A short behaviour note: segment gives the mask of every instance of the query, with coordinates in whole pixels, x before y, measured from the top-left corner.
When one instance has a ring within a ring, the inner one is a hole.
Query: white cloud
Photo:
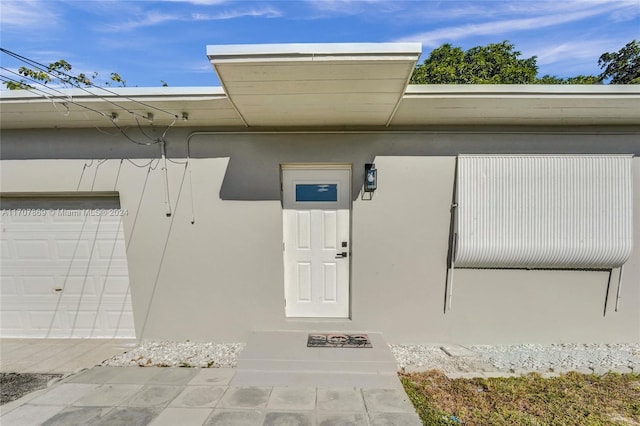
[[[544,65],[569,60],[587,60],[595,62],[600,55],[605,51],[610,48],[613,43],[609,40],[589,40],[587,41],[565,42],[552,45],[545,45],[536,56],[538,65]]]
[[[230,10],[212,14],[196,13],[192,14],[192,18],[195,20],[223,20],[244,17],[260,17],[273,18],[282,16],[282,12],[273,8],[264,8],[260,9]]]
[[[58,14],[51,10],[45,1],[36,0],[6,1],[3,0],[0,6],[0,25],[3,27],[18,27],[23,29],[32,28],[40,28],[45,24],[50,25],[58,21]]]
[[[306,3],[310,5],[319,12],[331,14],[355,15],[370,12],[374,13],[397,12],[405,7],[398,2],[387,0],[306,0]],[[425,4],[422,2],[415,2],[415,4]]]
[[[206,6],[223,4],[228,2],[228,0],[161,0],[167,2],[183,3],[187,3],[195,5],[201,5]]]
[[[620,1],[616,2],[575,2],[563,3],[558,7],[550,7],[550,2],[537,3],[533,2],[516,2],[536,11],[538,16],[523,18],[508,18],[441,28],[404,37],[396,40],[404,42],[409,41],[421,41],[425,46],[436,47],[444,43],[469,37],[476,36],[497,35],[509,33],[550,27],[577,21],[599,15],[619,12],[619,10],[630,6],[632,2]],[[510,16],[514,12],[513,6],[509,11]],[[521,9],[518,14],[522,13]]]
[[[198,12],[188,13],[167,13],[155,11],[143,11],[139,12],[137,17],[129,18],[128,20],[107,25],[103,29],[103,31],[115,32],[130,31],[138,28],[154,26],[169,22],[213,21],[218,20],[225,20],[246,17],[261,17],[270,18],[282,16],[282,13],[277,9],[270,7],[265,7],[257,9],[253,8],[229,10],[225,10],[214,13],[202,13]]]

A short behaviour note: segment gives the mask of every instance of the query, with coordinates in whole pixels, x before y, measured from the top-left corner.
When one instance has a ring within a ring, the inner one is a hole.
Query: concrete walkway
[[[133,341],[1,339],[0,343],[2,352],[1,372],[67,373],[64,378],[45,389],[31,393],[16,401],[0,406],[0,424],[5,425],[167,425],[176,426],[199,425],[230,425],[324,426],[339,425],[369,426],[386,425],[413,426],[422,424],[399,381],[395,361],[381,335],[370,333],[373,349],[306,348],[306,333],[290,332],[259,332],[252,335],[238,360],[238,368],[209,368],[111,367],[98,366],[103,360],[135,346]]]
[[[39,391],[3,406],[0,424],[16,426],[23,425],[69,425],[73,424],[94,425],[228,425],[232,426],[253,425],[306,425],[310,426],[349,425],[421,425],[420,419],[402,389],[348,387],[233,386],[229,385],[238,370],[230,368],[226,369],[111,367],[95,367],[70,376],[47,389]]]
[[[0,342],[0,372],[7,373],[54,373],[65,374],[97,365],[106,359],[129,350],[136,346],[136,341],[132,339],[25,339],[3,338]]]

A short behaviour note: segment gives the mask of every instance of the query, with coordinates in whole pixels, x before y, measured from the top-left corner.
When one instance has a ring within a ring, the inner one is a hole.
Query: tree
[[[544,76],[536,79],[536,84],[597,84],[601,83],[599,77],[591,75],[580,75],[573,77],[566,78],[562,78],[555,76],[548,75],[544,75]]]
[[[417,66],[410,83],[419,84],[521,84],[532,83],[536,81],[537,70],[536,57],[521,59],[521,52],[513,50],[515,46],[507,41],[500,43],[490,44],[486,46],[478,46],[465,51],[458,47],[452,47],[449,43],[433,50],[430,55],[422,64]]]
[[[640,43],[634,39],[617,52],[606,52],[602,54],[598,60],[598,64],[603,71],[599,76],[600,81],[611,79],[610,84],[640,84]]]
[[[18,70],[18,74],[22,75],[32,82],[36,82],[46,85],[55,80],[59,81],[63,86],[82,87],[87,87],[96,85],[96,80],[98,76],[98,72],[94,72],[90,77],[83,73],[76,75],[69,74],[73,66],[64,59],[48,64],[45,71],[44,67],[38,67],[30,68],[22,65]],[[5,86],[10,90],[29,89],[35,89],[33,86],[23,79],[19,81],[8,80],[4,82]],[[127,82],[117,73],[111,73],[110,79],[103,84],[109,86],[116,83],[124,88]]]

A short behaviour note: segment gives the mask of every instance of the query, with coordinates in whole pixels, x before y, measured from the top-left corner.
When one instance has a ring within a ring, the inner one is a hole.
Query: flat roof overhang
[[[282,126],[338,126],[357,125],[384,126],[389,124],[401,100],[422,49],[420,43],[343,43],[339,44],[276,44],[254,45],[216,45],[207,47],[207,55],[217,74],[231,102],[247,127]]]
[[[232,130],[259,129],[361,129],[381,130],[386,127],[394,129],[473,126],[627,126],[638,128],[640,121],[640,85],[407,85],[421,51],[419,43],[345,43],[331,44],[220,45],[207,47],[207,54],[224,87],[111,88],[36,90],[0,91],[0,129],[113,127],[110,117],[116,114],[118,126],[168,126]]]
[[[640,86],[633,85],[473,85],[459,84],[461,85],[409,85],[391,124],[392,126],[503,125],[521,126],[526,125],[570,125],[574,126],[591,125],[625,125],[638,126],[640,122]]]

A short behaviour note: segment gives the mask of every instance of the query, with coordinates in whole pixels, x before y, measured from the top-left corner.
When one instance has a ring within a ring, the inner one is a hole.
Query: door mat
[[[318,347],[341,348],[372,348],[371,342],[367,334],[354,334],[332,333],[314,333],[308,335],[307,347]]]

